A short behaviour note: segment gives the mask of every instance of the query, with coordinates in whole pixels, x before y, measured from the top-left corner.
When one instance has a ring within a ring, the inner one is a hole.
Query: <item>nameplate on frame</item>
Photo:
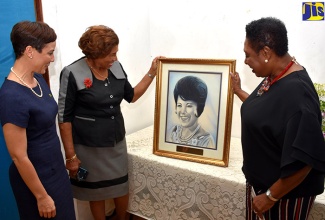
[[[203,149],[191,148],[192,147],[178,146],[176,148],[177,153],[178,152],[179,152],[198,155],[203,155],[203,151],[204,153]]]

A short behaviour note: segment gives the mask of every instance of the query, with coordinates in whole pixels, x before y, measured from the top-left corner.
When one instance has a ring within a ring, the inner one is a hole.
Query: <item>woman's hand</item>
[[[157,73],[158,61],[160,58],[166,58],[163,56],[158,56],[154,58],[151,65],[150,69],[148,73],[152,75],[152,76],[156,76]]]
[[[308,165],[306,165],[306,166],[299,170],[293,174],[287,177],[278,179],[268,190],[272,190],[272,195],[274,192],[275,198],[281,199],[279,198],[281,198],[303,182],[303,181],[309,173],[311,171],[312,167]],[[267,193],[263,193],[253,198],[253,204],[252,204],[254,212],[260,217],[261,217],[263,213],[270,209],[275,203],[275,202],[270,199],[266,194]]]
[[[233,91],[235,95],[237,95],[240,100],[245,101],[246,99],[249,95],[250,94],[246,93],[243,89],[242,91],[241,84],[241,80],[238,73],[236,72],[234,73],[230,73],[231,80],[232,90]]]
[[[158,61],[161,58],[165,58],[162,56],[158,56],[153,59],[149,72],[148,70],[148,72],[142,79],[134,88],[134,95],[132,101],[132,103],[136,102],[145,92],[148,88],[152,82],[155,77],[157,73]]]
[[[56,208],[53,199],[48,195],[44,197],[42,197],[37,199],[37,204],[40,216],[46,218],[52,218],[56,216]]]
[[[81,163],[81,162],[77,157],[72,160],[67,160],[66,163],[66,168],[69,172],[69,176],[72,178],[76,178],[76,177],[79,167]]]
[[[235,95],[236,94],[238,93],[235,93],[241,90],[241,80],[238,73],[236,72],[234,73],[230,73],[231,79],[232,89]]]
[[[257,215],[258,215],[260,219],[264,219],[263,217],[263,213],[269,210],[275,203],[276,202],[272,201],[267,197],[265,193],[258,195],[257,196],[253,198],[253,209],[256,214]]]

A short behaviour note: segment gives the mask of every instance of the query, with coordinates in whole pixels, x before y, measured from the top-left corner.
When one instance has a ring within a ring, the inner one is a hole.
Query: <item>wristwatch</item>
[[[266,196],[271,200],[274,202],[277,202],[279,199],[274,198],[271,194],[271,192],[269,188],[266,192]]]

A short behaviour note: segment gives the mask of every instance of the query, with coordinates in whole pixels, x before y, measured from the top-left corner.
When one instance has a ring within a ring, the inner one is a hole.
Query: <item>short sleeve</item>
[[[320,123],[318,117],[314,114],[308,111],[301,111],[292,116],[287,125],[283,149],[281,163],[281,177],[288,176],[301,169],[301,166],[295,166],[298,168],[294,170],[290,164],[298,162],[309,165],[314,169],[319,171],[325,174],[325,143],[324,138],[322,132],[320,128]],[[291,167],[290,169],[287,168]]]
[[[20,98],[19,94],[14,94],[12,93],[15,88],[13,87],[9,88],[5,85],[3,85],[0,98],[0,120],[3,127],[6,123],[10,123],[16,125],[20,127],[27,128],[29,120],[29,111],[26,104],[24,99]]]

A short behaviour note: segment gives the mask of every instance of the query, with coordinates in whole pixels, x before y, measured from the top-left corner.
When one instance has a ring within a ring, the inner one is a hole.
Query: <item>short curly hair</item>
[[[267,46],[274,51],[276,55],[281,56],[285,55],[288,51],[288,42],[287,31],[284,23],[280,20],[276,18],[272,17],[260,18],[262,19],[255,20],[246,25],[246,39],[248,39],[253,49],[257,53],[265,46]]]
[[[102,58],[106,56],[112,51],[113,47],[117,46],[119,43],[119,39],[116,33],[110,28],[106,26],[102,25],[98,25],[96,26],[90,26],[83,34],[80,39],[78,43],[78,45],[87,58],[93,59]]]
[[[20,58],[23,54],[27,46],[30,46],[36,49],[40,54],[47,43],[56,42],[57,36],[54,30],[47,24],[43,22],[26,21],[17,22],[13,27],[11,32],[10,37],[15,55],[16,59]]]
[[[175,104],[177,104],[178,95],[182,100],[191,100],[197,103],[197,109],[198,117],[201,115],[204,109],[206,100],[207,98],[208,91],[207,86],[202,80],[196,77],[192,76],[188,76],[181,78],[176,84],[174,90],[174,96]]]

